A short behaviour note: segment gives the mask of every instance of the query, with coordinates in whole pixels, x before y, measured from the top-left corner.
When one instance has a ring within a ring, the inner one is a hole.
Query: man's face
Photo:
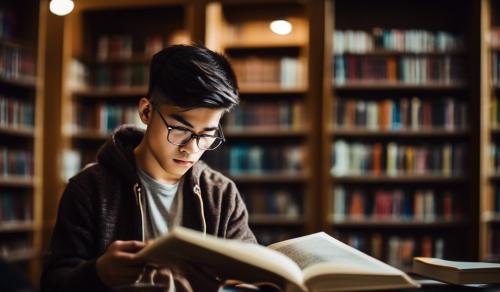
[[[167,175],[173,178],[178,179],[184,175],[192,166],[196,162],[200,159],[205,150],[199,149],[195,138],[189,140],[187,144],[183,146],[178,146],[169,142],[167,138],[168,134],[168,130],[160,115],[150,106],[152,115],[145,136],[148,147],[157,162]],[[196,134],[221,135],[217,130],[221,118],[224,112],[224,109],[197,108],[188,110],[171,105],[162,105],[155,108],[160,111],[166,122],[169,126],[190,131]]]

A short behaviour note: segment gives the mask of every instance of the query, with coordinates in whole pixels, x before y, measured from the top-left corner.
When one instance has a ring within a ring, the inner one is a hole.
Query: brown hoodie
[[[142,230],[140,198],[142,190],[137,173],[133,150],[142,140],[144,133],[136,127],[124,126],[117,130],[112,137],[100,149],[97,156],[97,163],[92,164],[70,179],[61,199],[48,257],[41,280],[41,291],[110,291],[99,279],[96,272],[96,259],[103,254],[111,243],[117,240],[142,240]],[[249,242],[257,242],[249,227],[247,210],[235,185],[231,180],[199,161],[185,175],[183,189],[183,210],[182,225],[197,230],[224,238],[237,239]]]

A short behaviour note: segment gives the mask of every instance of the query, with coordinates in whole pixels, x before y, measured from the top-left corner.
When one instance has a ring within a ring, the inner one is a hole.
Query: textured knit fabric
[[[128,126],[117,130],[109,141],[102,146],[97,155],[97,163],[88,166],[70,180],[62,196],[48,256],[41,280],[41,289],[46,292],[71,291],[110,291],[100,280],[96,271],[96,259],[103,254],[111,243],[117,240],[143,240],[143,232],[138,197],[141,191],[133,150],[140,142],[144,135],[143,130]],[[257,242],[248,225],[248,212],[235,185],[231,180],[199,161],[184,175],[183,194],[182,226],[201,231],[204,225],[201,214],[203,209],[206,225],[206,233],[223,238],[237,239],[248,242]],[[212,287],[203,287],[202,281],[190,280],[196,291],[210,291]],[[203,205],[194,193],[200,188]]]

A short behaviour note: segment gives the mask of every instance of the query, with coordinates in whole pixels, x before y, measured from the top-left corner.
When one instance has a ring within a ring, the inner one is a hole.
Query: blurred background
[[[262,245],[322,230],[367,253],[397,267],[409,270],[413,256],[429,256],[459,260],[500,261],[500,111],[497,99],[500,94],[500,0],[222,0],[51,0],[0,0],[0,257],[24,273],[36,286],[56,218],[58,202],[68,179],[86,164],[95,160],[97,149],[117,126],[126,123],[140,124],[135,105],[146,94],[149,60],[154,53],[171,44],[200,44],[229,56],[238,77],[242,104],[223,118],[227,144],[202,158],[236,182],[250,211],[250,224]]]

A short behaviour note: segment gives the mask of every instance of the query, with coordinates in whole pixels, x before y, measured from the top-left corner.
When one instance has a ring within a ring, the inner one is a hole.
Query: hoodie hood
[[[97,154],[97,161],[105,167],[122,176],[125,181],[128,181],[132,184],[139,181],[137,174],[136,159],[135,161],[134,149],[139,145],[143,138],[146,131],[134,125],[123,125],[116,129],[112,135],[99,150]],[[202,171],[206,166],[203,161],[198,161],[189,169],[187,173],[190,178],[191,185],[196,185],[200,176]]]
[[[110,169],[115,173],[123,177],[126,181],[130,181],[132,184],[138,181],[136,164],[135,161],[134,150],[141,142],[145,132],[144,130],[132,125],[125,125],[116,129],[112,135],[99,150],[97,154],[97,161],[105,167]]]

